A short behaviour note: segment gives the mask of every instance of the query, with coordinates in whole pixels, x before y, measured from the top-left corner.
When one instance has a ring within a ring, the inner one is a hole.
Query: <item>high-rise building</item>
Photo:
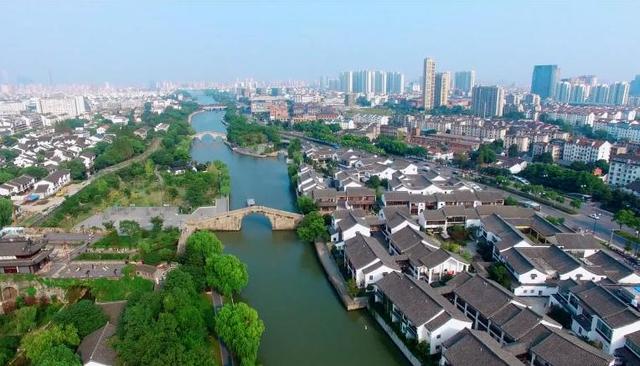
[[[531,86],[531,92],[539,95],[542,99],[553,98],[555,95],[555,89],[559,79],[559,70],[557,65],[535,65],[533,70]]]
[[[404,74],[397,72],[387,72],[387,88],[386,93],[390,95],[400,95],[404,93]]]
[[[601,85],[597,85],[591,89],[589,97],[589,102],[596,104],[607,104],[609,100],[609,85],[603,84],[599,84]]]
[[[71,117],[75,117],[87,113],[87,108],[85,99],[82,95],[77,97],[67,98],[57,98],[39,99],[36,103],[36,111],[42,114],[65,115]]]
[[[387,85],[388,81],[387,79],[387,75],[388,74],[383,71],[374,71],[373,74],[373,90],[375,94],[379,95],[386,94],[387,90]]]
[[[341,90],[346,93],[352,93],[353,91],[353,72],[351,71],[347,71],[340,74],[340,82]]]
[[[363,70],[359,71],[353,72],[353,92],[358,93],[367,94],[372,94],[374,89],[373,78],[374,72],[367,70]]]
[[[577,84],[578,83],[584,84],[591,87],[592,86],[596,86],[598,82],[598,80],[597,76],[593,75],[582,75],[575,78]]]
[[[609,92],[609,104],[618,105],[626,105],[628,101],[630,86],[628,82],[617,82],[610,85]]]
[[[454,77],[454,89],[459,92],[466,94],[470,93],[475,85],[475,71],[471,70],[472,71],[463,71],[455,72]]]
[[[563,104],[569,103],[571,92],[572,86],[570,82],[566,81],[562,81],[557,84],[556,89],[555,96],[555,100],[560,103],[565,103]]]
[[[422,86],[423,102],[423,107],[425,111],[433,108],[434,104],[435,78],[435,73],[436,67],[435,60],[428,57],[424,59],[423,72],[423,82]]]
[[[447,106],[449,93],[451,74],[450,72],[444,72],[440,73],[436,73],[435,77],[434,98],[434,107],[443,106]]]
[[[630,90],[629,92],[630,96],[640,96],[640,74],[635,76],[634,80],[631,81],[630,86]]]
[[[491,117],[499,117],[503,115],[504,101],[504,90],[498,86],[475,86],[472,90],[472,110],[474,114],[484,118]]]
[[[569,102],[572,103],[577,104],[581,104],[585,102],[587,98],[589,89],[587,85],[583,84],[577,84],[572,86],[571,90],[571,94]]]

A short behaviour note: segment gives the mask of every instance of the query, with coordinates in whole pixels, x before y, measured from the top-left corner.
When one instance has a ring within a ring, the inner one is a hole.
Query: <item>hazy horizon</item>
[[[476,70],[480,82],[529,86],[533,64],[559,64],[563,77],[594,73],[603,81],[631,80],[640,70],[640,42],[635,25],[640,3],[632,0],[608,1],[468,1],[441,3],[404,1],[390,3],[321,1],[312,3],[300,1],[272,1],[265,3],[255,1],[170,3],[166,2],[5,2],[0,3],[0,32],[7,36],[0,38],[0,82],[30,81],[44,83],[49,82],[49,71],[55,84],[108,82],[123,84],[165,80],[182,81],[202,80],[225,82],[248,78],[260,80],[317,80],[321,76],[336,76],[342,70],[377,69],[403,72],[408,80],[419,78],[423,57],[430,56],[436,60],[438,71]]]

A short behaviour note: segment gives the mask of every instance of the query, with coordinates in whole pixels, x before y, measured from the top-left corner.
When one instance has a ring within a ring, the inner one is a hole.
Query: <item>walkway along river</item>
[[[365,311],[351,312],[345,311],[327,279],[311,245],[301,242],[293,232],[273,232],[266,217],[252,215],[245,218],[240,232],[216,233],[224,244],[226,251],[236,255],[247,264],[250,278],[248,287],[241,293],[241,298],[257,309],[266,326],[259,353],[259,361],[266,366],[338,365],[362,365],[370,366],[407,365],[406,361],[390,340]],[[200,140],[194,140],[191,153],[194,159],[199,162],[221,160],[229,166],[232,184],[231,209],[244,207],[247,198],[254,198],[258,204],[291,211],[295,210],[294,199],[289,187],[286,165],[283,160],[254,158],[233,153],[221,140],[207,136]],[[213,111],[193,115],[192,124],[196,132],[213,131],[226,132],[222,120],[225,112]],[[194,92],[200,103],[212,103],[211,99]]]

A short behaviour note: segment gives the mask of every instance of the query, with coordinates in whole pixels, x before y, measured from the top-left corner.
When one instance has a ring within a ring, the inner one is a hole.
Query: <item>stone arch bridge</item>
[[[183,253],[185,248],[187,238],[198,229],[216,231],[237,231],[241,230],[242,221],[247,215],[254,214],[260,214],[266,217],[270,222],[273,230],[294,230],[302,220],[303,215],[264,206],[251,206],[213,215],[207,218],[186,220],[182,226],[180,239],[178,245],[178,253]]]
[[[202,140],[205,136],[209,136],[213,138],[213,139],[220,138],[226,141],[227,137],[226,133],[222,132],[212,131],[204,131],[198,133],[194,135],[194,139],[198,139]]]

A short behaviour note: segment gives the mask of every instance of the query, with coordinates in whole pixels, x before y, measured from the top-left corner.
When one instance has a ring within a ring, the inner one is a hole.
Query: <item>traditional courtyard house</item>
[[[395,261],[395,259],[388,254],[380,241],[375,237],[370,237],[357,233],[354,237],[345,241],[344,250],[344,264],[349,274],[359,288],[365,288],[381,279],[384,276],[392,272],[400,272],[400,267]]]
[[[387,236],[392,234],[404,228],[404,227],[409,226],[415,230],[419,230],[420,227],[417,221],[411,215],[407,207],[390,206],[382,208],[378,214],[381,220],[385,221],[385,232]]]
[[[441,345],[462,330],[471,327],[472,323],[462,313],[443,298],[425,282],[417,280],[405,275],[394,272],[385,276],[374,285],[375,289],[374,300],[391,319],[392,323],[399,323],[401,332],[409,339],[414,339],[418,342],[425,342],[429,344],[431,355],[441,352]]]
[[[612,355],[618,349],[625,346],[625,335],[640,331],[640,313],[614,294],[610,289],[593,282],[584,282],[573,285],[569,282],[566,286],[562,286],[556,295],[550,297],[550,304],[562,306],[572,315],[572,323],[571,328],[577,335],[602,344],[602,350]]]

